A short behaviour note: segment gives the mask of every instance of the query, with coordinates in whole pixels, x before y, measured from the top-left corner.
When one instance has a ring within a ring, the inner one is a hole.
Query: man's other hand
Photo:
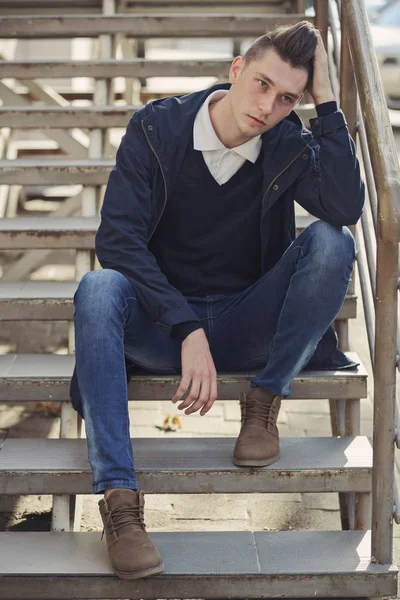
[[[181,355],[182,369],[182,377],[181,382],[175,395],[172,400],[173,403],[179,402],[191,384],[190,392],[185,399],[178,407],[181,411],[185,409],[185,414],[191,414],[200,409],[200,415],[203,416],[209,411],[217,397],[217,375],[207,338],[203,329],[197,329],[188,335],[182,343]]]
[[[333,93],[329,75],[328,58],[320,32],[317,29],[317,45],[313,62],[313,80],[309,90],[316,105],[331,101],[335,101],[336,99]]]

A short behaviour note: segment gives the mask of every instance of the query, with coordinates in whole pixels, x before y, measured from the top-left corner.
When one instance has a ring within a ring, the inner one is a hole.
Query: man
[[[93,471],[93,493],[105,493],[99,503],[113,569],[120,578],[138,578],[163,571],[161,556],[147,536],[143,519],[144,499],[136,480],[129,430],[126,366],[157,374],[183,374],[173,401],[186,414],[207,414],[217,397],[216,372],[260,370],[240,399],[243,420],[232,458],[236,466],[269,466],[279,458],[279,438],[276,422],[282,398],[290,396],[290,381],[304,368],[336,369],[357,366],[337,349],[337,338],[331,326],[342,305],[350,281],[355,255],[354,238],[346,225],[355,224],[361,215],[365,193],[354,148],[342,112],[338,110],[329,80],[327,57],[320,34],[306,21],[291,27],[281,27],[257,39],[245,54],[232,60],[228,82],[192,94],[155,101],[136,112],[130,120],[109,180],[95,247],[103,269],[86,274],[75,295],[76,367],[71,393],[74,406],[85,418],[89,457]],[[308,88],[319,113],[308,132],[294,111]],[[319,219],[295,238],[294,200]]]

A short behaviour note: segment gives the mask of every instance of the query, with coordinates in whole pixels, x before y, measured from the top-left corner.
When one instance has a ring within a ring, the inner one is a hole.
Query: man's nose
[[[275,102],[275,96],[272,94],[266,94],[264,98],[262,100],[259,105],[259,108],[263,115],[267,116],[270,115],[273,111],[274,104]]]

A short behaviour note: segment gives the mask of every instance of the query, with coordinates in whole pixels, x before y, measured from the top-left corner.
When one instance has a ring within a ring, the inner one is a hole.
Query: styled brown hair
[[[294,68],[303,68],[308,72],[307,87],[311,84],[313,73],[313,58],[317,44],[316,28],[309,21],[302,21],[292,26],[278,26],[269,32],[258,38],[254,42],[246,52],[243,57],[245,69],[252,61],[260,60],[266,51],[271,48],[277,52],[281,59],[287,62]]]

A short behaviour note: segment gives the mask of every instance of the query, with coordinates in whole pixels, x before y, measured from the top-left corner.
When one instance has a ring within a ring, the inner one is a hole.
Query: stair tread
[[[111,570],[106,544],[99,531],[82,533],[36,532],[0,532],[0,582],[4,596],[34,600],[56,598],[87,598],[89,588],[90,598],[115,598],[128,597],[135,600],[142,598],[187,598],[192,595],[208,598],[225,597],[235,598],[284,597],[292,598],[329,597],[367,597],[371,594],[389,596],[396,594],[397,567],[392,564],[379,565],[370,562],[370,531],[289,531],[173,532],[149,532],[150,537],[160,551],[165,566],[164,573],[134,581],[118,579]]]
[[[324,577],[334,574],[359,574],[396,573],[393,565],[379,565],[370,563],[370,531],[234,531],[230,532],[150,532],[150,536],[163,556],[166,571],[154,578],[164,578],[169,576],[252,575],[278,576],[283,575],[320,575]],[[7,575],[83,575],[114,576],[108,558],[105,539],[100,543],[100,532],[61,533],[57,532],[2,532],[0,536],[0,575]]]
[[[73,297],[79,283],[75,281],[29,281],[27,282],[5,282],[0,287],[0,320],[6,321],[57,320],[72,320],[74,311]],[[357,309],[357,296],[349,293],[345,298],[342,306],[336,318],[341,319],[355,318]]]
[[[0,379],[17,379],[21,378],[36,379],[61,379],[71,377],[73,368],[75,361],[75,356],[71,354],[60,355],[54,354],[6,354],[0,356]],[[367,377],[367,371],[361,363],[357,368],[332,371],[327,371],[323,370],[317,371],[307,370],[300,373],[298,377],[307,378],[328,378],[326,377],[351,379]],[[256,371],[243,371],[243,372],[219,374],[219,378],[236,378],[241,379],[249,375],[253,375]],[[175,380],[179,376],[173,375],[164,376],[154,375],[141,375],[140,378],[148,379]],[[360,361],[356,352],[345,352],[346,356],[355,361]]]
[[[280,459],[272,465],[259,469],[239,468],[233,464],[232,459],[236,438],[228,437],[188,437],[167,438],[133,438],[132,442],[140,487],[149,493],[226,493],[237,492],[239,483],[241,493],[322,492],[349,491],[367,492],[371,490],[372,450],[369,439],[364,436],[335,438],[329,437],[280,438]],[[86,439],[5,439],[0,454],[0,493],[8,494],[75,493],[91,493],[91,468],[88,460]]]
[[[103,14],[75,15],[65,15],[61,17],[57,15],[3,16],[0,20],[0,36],[6,38],[33,38],[76,37],[96,37],[101,34],[124,34],[134,37],[150,38],[157,37],[181,37],[184,30],[187,37],[226,37],[230,38],[260,36],[265,32],[266,27],[272,27],[277,23],[294,24],[306,18],[309,22],[314,22],[314,17],[299,13],[292,14],[286,13],[286,8],[281,12],[266,13],[262,12],[252,12],[248,14],[227,13],[217,14],[210,8],[209,12],[187,13],[164,13],[160,6],[160,12],[148,14],[121,14],[107,15]]]
[[[87,231],[88,233],[92,233],[96,231],[100,223],[100,217],[96,216],[92,217],[84,217],[80,216],[70,217],[52,217],[50,216],[45,218],[41,217],[30,217],[4,218],[0,220],[0,233],[5,234],[14,232],[23,232],[34,235],[38,231],[51,235],[55,232]],[[40,161],[43,163],[52,163],[51,167],[60,165],[63,169],[69,165],[74,167],[74,163],[94,164],[101,161],[55,161]],[[310,215],[298,215],[296,218],[296,223],[298,227],[304,227],[319,219]],[[38,168],[39,164],[37,160],[24,160],[22,167],[27,168],[28,164],[34,168]],[[7,161],[16,166],[19,160]],[[5,161],[0,161],[0,169]],[[115,161],[111,161],[112,167]]]
[[[49,235],[59,231],[64,231],[68,232],[73,231],[86,231],[92,233],[96,231],[100,222],[100,217],[96,216],[92,217],[73,216],[65,217],[50,217],[43,218],[42,216],[36,217],[28,217],[6,218],[0,220],[0,233],[23,232],[34,234],[39,231]],[[35,159],[31,161],[22,161],[25,163],[31,163],[37,167],[39,165]],[[61,167],[62,163],[69,164],[74,161],[59,161]],[[95,161],[75,161],[85,163],[89,162],[94,164]],[[58,161],[43,161],[44,162],[52,162],[58,165]],[[11,161],[9,162],[17,163],[17,161]]]
[[[2,169],[7,168],[50,168],[59,167],[64,168],[70,166],[76,168],[103,167],[112,167],[115,163],[115,159],[111,158],[82,159],[64,158],[45,158],[41,159],[35,158],[20,158],[16,159],[0,159],[0,166]],[[31,219],[39,218],[41,217],[18,217],[18,220]],[[46,217],[46,219],[54,219],[61,218],[63,217]],[[80,218],[84,219],[88,217],[67,217],[70,218]],[[5,220],[9,220],[14,219],[9,217]]]
[[[35,354],[18,355],[14,353],[0,356],[0,402],[46,400],[55,402],[69,400],[69,385],[75,361],[75,355]],[[346,352],[348,358],[361,364],[357,367],[333,371],[303,370],[292,382],[292,394],[290,399],[337,398],[365,398],[367,393],[367,372],[355,352]],[[136,372],[129,386],[129,398],[139,400],[171,400],[180,383],[181,375],[154,375],[142,372]],[[218,399],[223,400],[239,399],[240,391],[258,371],[243,371],[231,373],[218,373]]]
[[[74,281],[27,281],[23,282],[5,282],[0,285],[0,300],[39,299],[64,299],[71,300],[78,286],[78,282]],[[345,300],[358,297],[348,293]]]
[[[58,299],[56,300],[64,299],[71,300],[78,286],[78,282],[74,281],[29,281],[25,282],[4,282],[0,287],[0,301],[5,300],[11,301],[16,300]]]
[[[156,444],[153,438],[132,438],[136,470],[140,472],[149,471],[204,471],[249,472],[244,468],[235,467],[231,459],[236,438],[225,437],[195,438],[157,438]],[[272,465],[263,468],[263,472],[307,470],[316,471],[323,469],[368,469],[372,467],[372,449],[369,439],[365,436],[339,438],[327,437],[312,438],[308,437],[301,438],[283,437],[280,441],[280,459]],[[47,439],[11,438],[4,441],[1,451],[0,472],[10,472],[55,471],[59,472],[82,471],[91,472],[88,459],[85,439]]]

